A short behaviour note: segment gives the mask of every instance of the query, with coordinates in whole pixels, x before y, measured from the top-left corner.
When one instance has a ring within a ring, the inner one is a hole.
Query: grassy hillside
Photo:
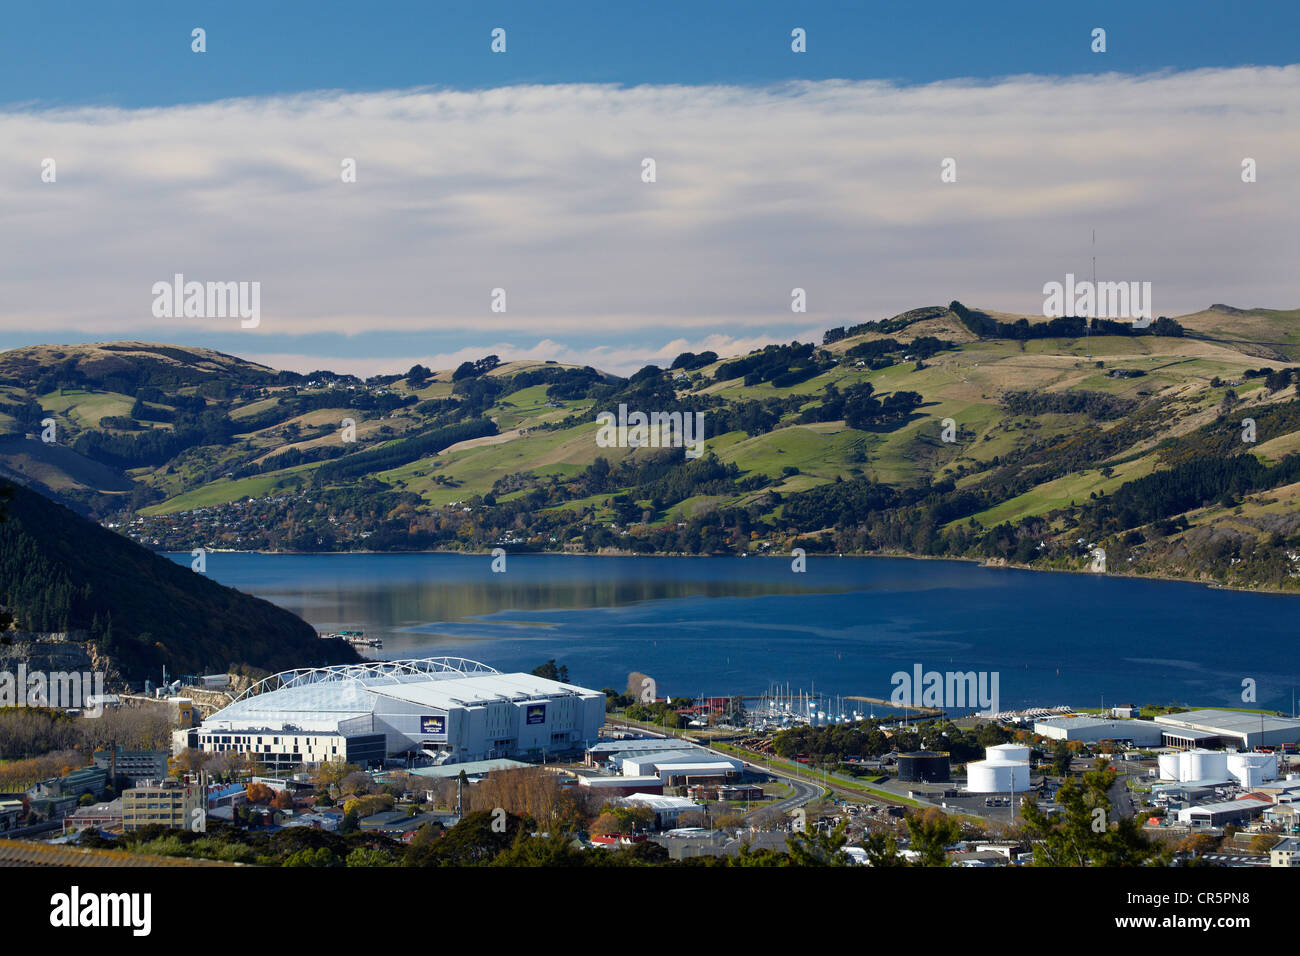
[[[1106,549],[1109,570],[1180,575],[1255,587],[1293,587],[1299,545],[1285,469],[1269,471],[1300,451],[1295,379],[1300,312],[1215,307],[1141,330],[1103,322],[1085,336],[1082,322],[984,312],[953,303],[825,332],[822,342],[776,346],[745,356],[685,353],[668,369],[649,367],[626,379],[554,362],[468,362],[457,369],[372,377],[280,372],[217,353],[138,343],[22,349],[0,355],[0,466],[150,546],[304,549],[485,548],[722,552],[810,549],[965,556],[1049,567],[1083,567],[1096,546]],[[705,457],[688,459],[679,448],[601,446],[597,416],[622,404],[633,410],[704,414]],[[1154,474],[1199,489],[1202,499],[1160,495],[1155,510],[1125,506],[1127,491]],[[48,415],[58,422],[60,452],[37,453],[35,422]],[[1246,418],[1256,421],[1255,441],[1240,440]]]

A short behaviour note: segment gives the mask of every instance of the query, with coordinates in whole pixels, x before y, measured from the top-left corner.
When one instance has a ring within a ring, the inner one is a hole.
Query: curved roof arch
[[[464,676],[472,674],[499,674],[496,669],[481,662],[459,657],[432,657],[393,660],[297,669],[279,672],[256,683],[235,698],[234,704],[251,697],[286,688],[313,684],[352,681],[365,685],[401,683],[412,679],[425,680],[442,676]]]
[[[495,668],[477,661],[458,657],[432,657],[370,662],[283,671],[261,680],[243,692],[231,703],[205,720],[205,724],[219,725],[224,721],[249,725],[297,725],[305,729],[321,729],[336,726],[339,721],[373,713],[375,697],[366,691],[369,687],[501,673]]]

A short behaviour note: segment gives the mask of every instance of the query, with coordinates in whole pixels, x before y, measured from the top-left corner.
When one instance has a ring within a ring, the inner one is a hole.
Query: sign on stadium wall
[[[541,724],[545,723],[546,704],[529,704],[526,708],[525,719],[527,725]]]
[[[446,719],[445,715],[426,716],[420,716],[420,733],[426,735],[445,736],[446,730]]]

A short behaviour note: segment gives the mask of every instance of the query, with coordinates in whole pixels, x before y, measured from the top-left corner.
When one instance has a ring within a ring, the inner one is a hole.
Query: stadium
[[[341,759],[362,766],[377,766],[392,758],[411,764],[443,764],[505,757],[526,758],[582,749],[595,742],[605,715],[605,693],[522,673],[502,673],[483,663],[462,658],[443,657],[399,660],[286,671],[260,681],[196,728],[176,732],[172,742],[177,753],[188,747],[210,752],[248,753],[272,770]]]

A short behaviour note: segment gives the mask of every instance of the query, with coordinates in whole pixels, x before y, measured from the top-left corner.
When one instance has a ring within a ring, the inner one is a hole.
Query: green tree
[[[847,842],[846,823],[842,821],[831,831],[820,830],[815,828],[797,833],[786,840],[792,865],[801,866],[844,866],[853,865],[852,858],[843,852]]]
[[[1119,774],[1112,768],[1103,766],[1085,773],[1081,781],[1067,780],[1055,796],[1062,812],[1050,817],[1032,799],[1023,802],[1024,832],[1034,843],[1034,866],[1139,866],[1167,864],[1172,852],[1149,839],[1141,832],[1141,823],[1135,818],[1115,820],[1108,794]]]
[[[893,836],[888,834],[877,833],[867,835],[860,844],[866,854],[868,866],[877,867],[895,867],[905,865],[903,859],[898,852],[897,842]]]
[[[1073,752],[1066,740],[1061,740],[1056,743],[1053,753],[1052,772],[1054,776],[1066,777],[1069,773]]]
[[[918,853],[914,865],[928,867],[949,865],[946,848],[960,838],[960,828],[958,822],[935,807],[922,813],[909,815],[906,820],[911,843],[910,848]]]

